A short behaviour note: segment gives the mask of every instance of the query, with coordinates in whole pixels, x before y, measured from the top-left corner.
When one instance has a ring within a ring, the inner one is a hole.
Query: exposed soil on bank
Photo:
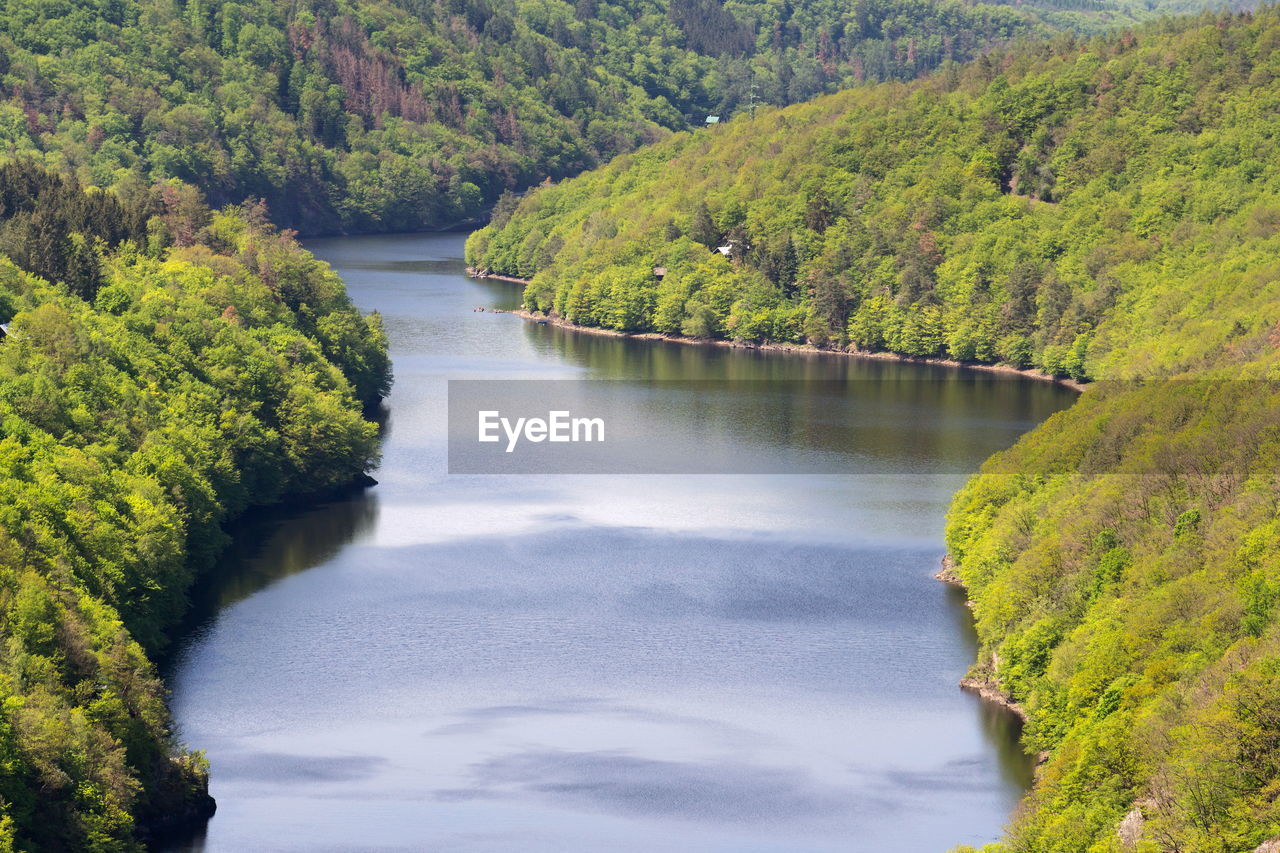
[[[1010,711],[1025,723],[1027,719],[1027,715],[1024,709],[1001,690],[995,681],[991,679],[969,676],[960,679],[959,686],[964,690],[976,694],[984,700],[1004,708]]]
[[[968,675],[960,680],[959,685],[962,689],[977,695],[986,701],[1007,709],[1025,723],[1028,719],[1025,710],[1002,689],[994,677],[979,675]],[[938,580],[958,588],[966,593],[966,606],[972,609],[973,601],[968,597],[965,585],[960,578],[953,558],[948,554],[943,557],[940,570],[933,576]],[[1046,756],[1040,755],[1036,764],[1042,763]]]

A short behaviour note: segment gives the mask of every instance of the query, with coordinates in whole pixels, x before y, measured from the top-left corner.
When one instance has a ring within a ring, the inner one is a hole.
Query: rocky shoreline
[[[1007,709],[1025,723],[1028,719],[1025,710],[1010,696],[1000,688],[997,680],[990,675],[967,675],[958,682],[961,689],[976,694],[984,700]],[[948,554],[943,557],[940,570],[933,576],[938,580],[968,592],[959,575],[953,558]],[[972,609],[973,605],[972,599],[966,596],[965,605]]]
[[[1005,708],[1016,716],[1024,723],[1029,719],[1024,709],[1003,691],[993,679],[967,676],[960,680],[959,685],[962,690],[973,693],[989,703]]]

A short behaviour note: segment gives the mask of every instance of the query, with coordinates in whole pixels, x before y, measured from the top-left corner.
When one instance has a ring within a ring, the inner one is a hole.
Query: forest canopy
[[[215,206],[265,198],[275,223],[309,232],[413,230],[477,219],[503,192],[576,173],[717,113],[726,116],[757,103],[791,103],[858,82],[908,78],[948,60],[969,59],[995,43],[1063,28],[1090,31],[1132,22],[1198,0],[1076,0],[1012,5],[941,0],[859,0],[851,5],[823,0],[395,0],[108,0],[74,3],[59,0],[0,0],[0,157],[36,159],[89,185],[134,191],[173,178],[199,187]]]
[[[1275,303],[1240,282],[1271,267],[1274,208],[1280,193],[1280,158],[1269,112],[1280,95],[1277,13],[1269,9],[1254,16],[1184,18],[1161,29],[1083,40],[1066,36],[947,69],[919,82],[854,89],[710,130],[681,134],[572,180],[535,191],[468,242],[468,262],[477,268],[533,279],[525,294],[527,305],[585,325],[699,337],[814,344],[1027,367],[1074,378],[1160,374],[1219,357],[1227,344],[1245,360],[1271,332]]]
[[[0,340],[0,765],[0,849],[129,850],[169,823],[205,813],[209,804],[204,760],[174,743],[163,690],[147,655],[159,649],[186,608],[186,590],[227,541],[221,525],[247,508],[345,486],[374,466],[378,432],[361,411],[386,391],[391,377],[380,320],[354,310],[337,275],[267,223],[260,205],[209,211],[192,187],[166,182],[125,198],[89,188],[25,162],[0,167],[0,249],[0,320],[8,329]]]

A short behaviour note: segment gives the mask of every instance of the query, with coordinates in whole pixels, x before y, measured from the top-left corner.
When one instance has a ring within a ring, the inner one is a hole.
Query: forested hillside
[[[360,317],[335,274],[267,224],[259,207],[207,210],[192,189],[168,184],[124,199],[82,187],[26,164],[0,167],[0,251],[0,320],[8,329],[0,339],[0,511],[0,850],[131,850],[149,833],[208,812],[204,761],[173,743],[162,687],[148,658],[185,610],[187,588],[224,545],[222,522],[253,506],[342,487],[367,471],[376,459],[376,429],[360,412],[388,388],[389,367],[378,317]]]
[[[995,42],[1065,26],[1089,31],[1180,7],[1186,0],[1152,4],[1121,0],[1081,0],[1010,5],[938,0],[861,0],[851,5],[811,0],[575,0],[290,0],[105,0],[73,4],[62,0],[0,1],[0,143],[6,156],[33,156],[89,185],[134,190],[171,177],[198,185],[215,205],[265,198],[275,223],[311,231],[412,230],[478,217],[503,192],[581,171],[715,112],[727,115],[754,103],[789,103],[860,81],[910,77],[947,59],[967,59]]]
[[[682,135],[569,182],[537,191],[469,241],[470,263],[528,278],[527,304],[588,325],[699,336],[799,342],[1027,366],[1096,382],[1077,403],[989,462],[954,501],[947,542],[974,604],[982,647],[973,675],[1010,695],[1027,712],[1026,745],[1049,756],[1000,849],[1023,851],[1247,851],[1280,833],[1280,272],[1280,164],[1275,118],[1280,102],[1280,13],[1269,7],[1252,15],[1209,15],[1108,37],[1023,47],[917,82],[850,91],[710,131]]]
[[[1075,377],[1166,372],[1217,355],[1228,341],[1260,334],[1267,328],[1252,300],[1210,301],[1204,254],[1227,251],[1220,270],[1266,266],[1280,172],[1269,110],[1280,96],[1274,11],[1251,17],[1180,21],[1170,33],[1129,34],[1083,42],[1070,37],[982,59],[919,82],[852,90],[709,132],[685,133],[574,180],[536,192],[468,243],[469,263],[492,271],[534,278],[525,295],[530,306],[588,325],[709,337],[814,343],[1034,367]]]

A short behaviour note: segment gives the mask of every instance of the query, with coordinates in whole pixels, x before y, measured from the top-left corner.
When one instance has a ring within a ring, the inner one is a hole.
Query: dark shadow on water
[[[474,279],[473,282],[481,289],[487,292],[490,299],[490,308],[502,311],[513,311],[520,308],[524,303],[524,294],[525,286],[521,284],[494,279]],[[534,325],[526,322],[524,326]]]
[[[378,514],[378,498],[371,490],[357,489],[345,496],[319,503],[251,510],[226,528],[232,540],[212,570],[201,576],[189,594],[190,606],[184,620],[172,633],[173,641],[155,663],[164,682],[170,683],[183,659],[185,650],[202,636],[217,619],[219,612],[277,581],[312,568],[333,558],[340,549],[376,525]],[[208,823],[193,824],[188,831],[169,836],[148,849],[186,853],[201,853],[206,847]]]
[[[300,507],[281,507],[253,510],[227,528],[232,540],[214,568],[199,579],[190,594],[190,607],[168,650],[157,662],[160,673],[166,681],[171,678],[184,650],[216,619],[220,610],[241,601],[278,580],[307,570],[330,560],[346,545],[375,527],[378,515],[378,498],[375,491],[359,490],[346,497]]]
[[[177,839],[173,839],[161,845],[150,846],[148,850],[164,851],[168,853],[202,853],[206,848],[208,833],[207,823],[191,830],[190,834]]]
[[[967,694],[978,706],[983,735],[995,752],[1001,773],[1008,781],[1017,785],[1023,790],[1030,790],[1034,781],[1035,757],[1024,750],[1021,739],[1023,726],[1022,720],[1008,708],[975,695]],[[975,658],[980,647],[972,610],[967,605],[967,595],[961,587],[945,583],[945,594],[956,624],[956,633],[962,640],[968,650],[970,659]]]
[[[331,560],[341,548],[378,524],[378,496],[365,489],[358,489],[344,497],[304,506],[278,506],[249,512],[226,529],[232,540],[214,568],[195,582],[186,618],[173,632],[173,642],[155,662],[162,679],[171,684],[188,648],[199,640],[217,619],[220,611],[287,576],[296,574]],[[205,821],[166,837],[148,848],[173,853],[202,853],[209,835],[209,824]]]

